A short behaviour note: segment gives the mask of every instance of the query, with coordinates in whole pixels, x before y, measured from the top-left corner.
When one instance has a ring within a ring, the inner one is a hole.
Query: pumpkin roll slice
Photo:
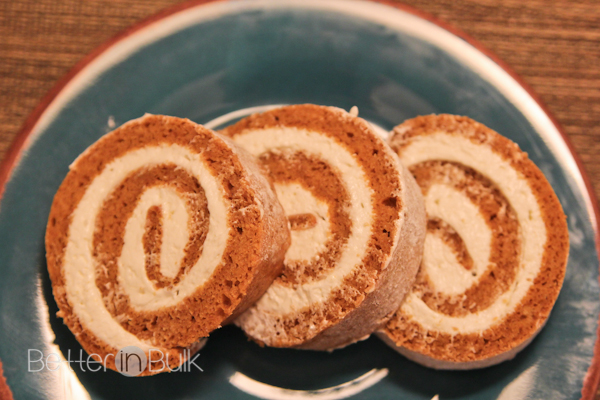
[[[565,274],[569,243],[566,219],[556,195],[542,173],[516,144],[488,128],[468,118],[448,115],[431,115],[409,120],[393,129],[390,144],[416,179],[424,195],[428,219],[423,260],[414,289],[379,336],[402,354],[421,364],[438,369],[469,369],[486,367],[512,358],[530,342],[544,325],[559,294]]]
[[[188,120],[165,116],[148,115],[131,121],[103,137],[76,159],[56,195],[50,213],[46,235],[47,261],[55,298],[60,309],[59,314],[88,353],[98,355],[108,368],[115,369],[114,354],[124,347],[137,346],[151,356],[150,349],[158,349],[171,358],[176,366],[181,354],[191,354],[186,348],[196,349],[198,340],[233,319],[258,299],[281,272],[285,252],[290,242],[287,220],[270,183],[252,157],[234,145],[229,139]],[[160,372],[154,366],[143,373]]]
[[[340,109],[313,105],[289,106],[250,116],[222,131],[259,159],[270,175],[289,221],[292,232],[292,243],[286,254],[283,271],[259,301],[235,321],[253,340],[269,346],[327,350],[341,347],[365,338],[389,319],[413,284],[422,254],[422,246],[425,234],[425,213],[420,192],[415,182],[386,143],[376,135],[367,122]]]

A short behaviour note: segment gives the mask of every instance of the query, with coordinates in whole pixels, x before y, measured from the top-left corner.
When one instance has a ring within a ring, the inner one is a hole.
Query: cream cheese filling
[[[129,273],[140,270],[139,265],[124,265],[132,261],[135,263],[144,262],[145,258],[143,246],[143,237],[145,230],[139,228],[145,226],[147,217],[147,210],[154,206],[161,207],[163,231],[160,253],[160,273],[169,278],[174,278],[178,273],[184,254],[184,250],[189,238],[187,227],[189,222],[188,212],[185,202],[174,189],[168,186],[151,187],[143,193],[131,217],[126,223],[121,259],[124,273]],[[127,280],[126,286],[135,288],[141,280],[139,276],[131,274]],[[137,291],[144,291],[141,287]]]
[[[487,270],[491,251],[491,244],[492,234],[477,206],[465,195],[459,191],[447,185],[439,184],[433,184],[425,197],[425,205],[429,218],[439,218],[452,226],[462,239],[473,262],[472,270],[467,270],[458,261],[453,251],[438,237],[430,233],[426,235],[422,268],[424,268],[435,290],[448,295],[454,295],[461,294],[478,281],[479,277]]]
[[[308,155],[313,155],[325,161],[340,174],[341,179],[350,197],[349,217],[353,223],[351,233],[338,262],[328,275],[319,280],[308,282],[295,288],[273,283],[255,305],[258,311],[283,315],[299,311],[314,304],[326,301],[334,289],[340,286],[341,282],[360,264],[367,247],[367,243],[372,231],[373,206],[372,201],[373,192],[368,183],[365,173],[353,155],[344,147],[331,138],[317,132],[293,128],[271,128],[267,129],[247,131],[234,137],[234,141],[252,154],[258,156],[269,151],[278,151],[302,152]],[[292,237],[292,246],[294,246],[294,237]]]
[[[182,216],[183,201],[175,191],[159,187],[146,190],[132,217],[126,224],[125,241],[122,254],[118,261],[118,282],[130,299],[132,307],[141,311],[153,311],[162,307],[175,305],[193,293],[207,281],[221,261],[229,235],[227,220],[229,205],[220,184],[206,167],[200,156],[181,146],[165,144],[131,151],[109,163],[91,183],[73,213],[63,263],[63,271],[67,296],[70,304],[84,327],[90,330],[101,340],[117,349],[132,345],[148,350],[151,346],[141,341],[122,327],[105,308],[101,293],[95,283],[97,265],[93,257],[93,237],[96,226],[95,221],[104,201],[129,174],[139,169],[167,163],[175,164],[197,178],[205,192],[210,213],[208,233],[205,240],[203,254],[180,283],[171,288],[155,288],[146,275],[142,239],[145,229],[145,213],[150,206],[159,205],[168,212],[166,220],[173,219],[164,226],[164,236],[168,237],[177,226],[188,219]],[[182,254],[177,250],[167,251],[166,258],[180,265],[181,260],[172,259]],[[180,244],[183,240],[177,233],[172,243],[168,239],[166,245]],[[174,267],[165,267],[160,269],[172,275]],[[184,228],[185,242],[190,233]]]
[[[507,199],[517,215],[520,227],[521,253],[515,279],[507,290],[487,309],[461,317],[452,317],[433,311],[413,292],[409,295],[401,308],[402,313],[411,317],[425,329],[451,334],[462,333],[479,333],[502,321],[515,310],[526,294],[540,270],[546,237],[546,230],[536,198],[526,179],[505,160],[488,146],[475,144],[466,138],[439,132],[435,134],[415,137],[409,145],[403,149],[400,158],[407,167],[429,160],[445,160],[459,163],[474,169],[492,181]],[[473,248],[479,240],[489,243],[487,238],[470,237],[465,232],[474,228],[466,218],[463,222],[455,221],[451,224],[461,235],[469,251],[474,251],[473,256],[477,253]],[[451,218],[450,214],[459,212],[459,204],[450,204],[444,218]],[[428,214],[431,204],[426,204]],[[487,227],[482,232],[490,231]]]
[[[278,183],[275,184],[276,194],[287,216],[298,214],[311,214],[315,216],[317,221],[316,226],[305,230],[291,230],[292,241],[285,255],[285,262],[300,261],[309,261],[325,249],[325,244],[331,234],[331,228],[329,218],[329,206],[325,203],[314,197],[311,192],[299,184],[293,182],[288,184]]]

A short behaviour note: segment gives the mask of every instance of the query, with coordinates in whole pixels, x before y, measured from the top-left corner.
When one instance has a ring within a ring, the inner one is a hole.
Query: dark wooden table
[[[496,54],[517,72],[533,89],[562,126],[582,160],[593,184],[596,195],[600,196],[600,0],[406,0],[405,3],[432,14],[470,35]],[[90,0],[86,1],[64,0],[0,0],[0,161],[4,157],[13,139],[29,114],[44,94],[81,58],[106,40],[133,23],[177,2],[173,0]]]

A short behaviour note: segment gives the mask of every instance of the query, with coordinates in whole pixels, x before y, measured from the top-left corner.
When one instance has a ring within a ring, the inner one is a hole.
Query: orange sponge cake
[[[569,245],[566,219],[556,195],[542,173],[516,144],[469,118],[446,115],[433,115],[408,120],[392,131],[391,145],[415,177],[424,195],[428,219],[423,261],[415,287],[379,336],[405,356],[426,366],[443,369],[469,369],[490,366],[511,358],[528,344],[544,325],[557,298],[564,278]]]
[[[269,172],[292,229],[292,243],[286,255],[283,273],[259,301],[235,321],[253,340],[271,346],[326,350],[341,347],[367,337],[391,316],[412,284],[421,259],[425,228],[425,215],[421,194],[414,180],[399,162],[397,157],[365,121],[340,109],[313,105],[298,105],[284,107],[248,117],[222,131],[259,159]]]
[[[285,252],[290,242],[287,220],[269,182],[251,156],[239,149],[228,139],[188,120],[163,116],[148,115],[128,123],[103,137],[84,152],[72,165],[54,199],[49,218],[46,235],[47,261],[55,298],[60,309],[59,314],[88,353],[98,355],[108,368],[115,369],[114,355],[123,347],[135,346],[146,352],[156,349],[171,357],[173,367],[182,361],[185,348],[196,349],[198,340],[234,318],[257,300],[280,273]],[[162,371],[150,365],[144,375]]]

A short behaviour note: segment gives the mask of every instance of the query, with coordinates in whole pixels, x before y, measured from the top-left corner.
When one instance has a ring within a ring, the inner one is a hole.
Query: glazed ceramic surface
[[[442,399],[579,399],[585,375],[592,361],[599,309],[598,260],[595,248],[592,203],[575,162],[555,125],[528,93],[508,73],[472,45],[435,24],[406,11],[376,3],[314,0],[299,2],[221,2],[193,5],[149,22],[111,44],[83,66],[50,102],[29,132],[20,158],[13,170],[0,203],[0,355],[8,382],[16,399],[186,399],[309,398],[430,399],[437,393]],[[262,348],[248,341],[239,329],[229,326],[214,332],[196,360],[199,369],[144,378],[128,378],[115,372],[91,372],[87,367],[63,360],[80,360],[81,346],[58,317],[45,264],[44,238],[46,222],[54,194],[77,155],[109,130],[147,112],[185,117],[217,128],[264,106],[305,102],[343,107],[359,106],[360,116],[387,130],[413,116],[432,113],[462,114],[478,120],[518,143],[544,172],[554,188],[568,216],[571,244],[568,269],[562,292],[545,328],[529,347],[511,361],[479,371],[445,372],[426,369],[403,358],[374,337],[331,353]],[[64,362],[40,370],[39,355]]]

